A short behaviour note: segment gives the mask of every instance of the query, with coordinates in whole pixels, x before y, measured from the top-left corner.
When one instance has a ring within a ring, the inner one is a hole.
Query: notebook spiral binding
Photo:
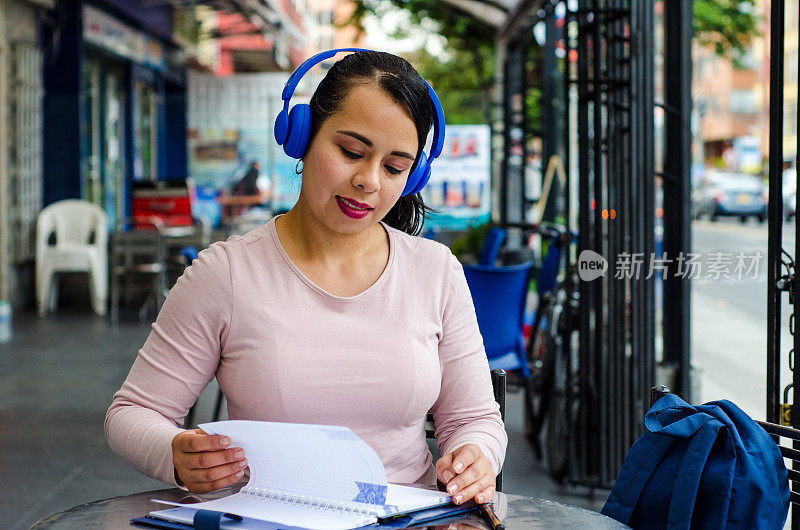
[[[270,489],[248,486],[241,489],[240,493],[260,499],[297,504],[316,509],[344,512],[369,516],[375,516],[376,512],[372,510],[356,505],[358,504],[330,500],[326,500],[300,494],[292,494]]]

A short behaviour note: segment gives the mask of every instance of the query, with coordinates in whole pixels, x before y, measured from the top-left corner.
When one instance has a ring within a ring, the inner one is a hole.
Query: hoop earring
[[[302,160],[298,160],[297,165],[296,163],[295,173],[298,175],[302,174],[303,170],[303,167],[300,165],[304,163],[303,162]]]

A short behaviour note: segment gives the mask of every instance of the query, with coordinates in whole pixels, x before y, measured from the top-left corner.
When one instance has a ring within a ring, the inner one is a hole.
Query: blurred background
[[[600,508],[628,447],[640,432],[649,386],[665,383],[693,403],[729,398],[754,418],[792,424],[794,273],[798,127],[798,0],[593,1],[491,0],[0,0],[0,448],[0,511],[11,514],[12,528],[25,527],[47,514],[90,500],[160,487],[111,456],[102,436],[102,419],[173,282],[202,247],[254,228],[295,203],[301,185],[294,164],[273,141],[272,128],[287,77],[305,58],[324,49],[358,46],[405,56],[434,87],[445,109],[448,137],[422,198],[436,210],[421,235],[446,243],[466,265],[486,257],[492,227],[504,232],[489,264],[499,267],[532,262],[521,323],[524,345],[519,366],[510,366],[507,420],[511,440],[506,490]],[[579,279],[579,254],[589,248],[605,258],[609,272],[596,282]],[[326,61],[303,78],[292,103],[306,102],[332,62]],[[553,461],[553,430],[538,424],[562,420],[567,427],[565,464]],[[217,388],[212,382],[193,413],[194,422],[214,416]],[[544,299],[574,318],[559,328]],[[642,256],[642,274],[624,274],[631,254]],[[73,233],[80,233],[72,255],[56,251]],[[565,247],[548,268],[547,257],[559,241]],[[699,267],[688,274],[683,265],[693,256]],[[77,200],[72,210],[44,209]],[[561,406],[541,407],[542,396]]]

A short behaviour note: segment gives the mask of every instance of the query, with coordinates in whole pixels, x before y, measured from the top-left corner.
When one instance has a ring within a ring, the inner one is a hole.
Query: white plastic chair
[[[52,279],[57,272],[88,272],[90,293],[93,308],[96,314],[105,315],[108,293],[107,248],[108,232],[106,215],[102,209],[86,201],[69,199],[56,202],[43,209],[38,215],[36,231],[36,290],[38,311],[41,316],[56,310],[58,294],[58,284]],[[55,234],[55,245],[50,245],[50,239]]]

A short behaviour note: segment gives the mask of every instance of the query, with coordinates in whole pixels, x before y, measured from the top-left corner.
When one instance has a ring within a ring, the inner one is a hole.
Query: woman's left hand
[[[496,478],[491,463],[478,446],[473,444],[466,444],[442,457],[436,464],[436,470],[438,478],[444,485],[456,504],[460,504],[474,498],[477,503],[487,503],[494,497],[496,483]]]

